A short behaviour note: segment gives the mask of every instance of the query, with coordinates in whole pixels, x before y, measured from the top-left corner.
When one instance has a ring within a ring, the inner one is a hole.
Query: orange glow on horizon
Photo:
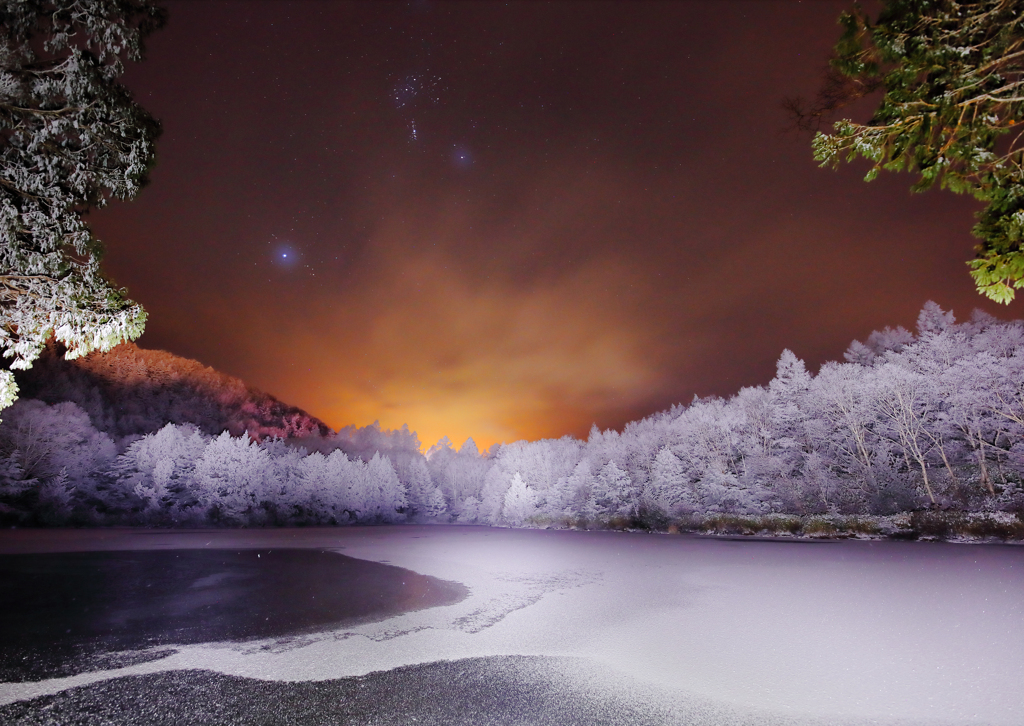
[[[389,398],[400,403],[385,403],[359,392],[341,391],[337,397],[347,399],[346,405],[321,412],[320,417],[336,430],[351,425],[362,427],[378,421],[382,430],[398,430],[404,425],[417,434],[423,453],[445,436],[459,449],[468,438],[472,438],[482,453],[495,444],[560,437],[570,433],[578,433],[579,421],[588,414],[568,406],[556,411],[533,392],[524,392],[517,397],[511,393],[479,390],[453,395],[439,391],[407,390]]]
[[[923,302],[931,298],[963,320],[978,306],[999,317],[1017,314],[978,296],[965,267],[976,200],[939,191],[908,196],[906,180],[891,174],[866,186],[858,169],[824,170],[811,160],[809,139],[798,134],[751,134],[751,117],[777,129],[788,125],[778,99],[820,88],[820,67],[808,58],[827,58],[836,40],[836,3],[615,3],[587,6],[586,22],[567,4],[521,3],[513,18],[501,3],[465,3],[465,12],[423,12],[397,3],[247,3],[244,28],[230,3],[175,3],[175,21],[155,36],[146,63],[133,64],[124,81],[165,128],[151,185],[130,204],[111,204],[86,220],[109,250],[102,269],[148,310],[147,332],[138,344],[200,361],[338,428],[371,425],[416,431],[424,450],[445,435],[459,446],[470,436],[482,451],[499,442],[587,435],[592,423],[612,429],[703,395],[732,396],[745,386],[766,384],[784,347],[815,366],[841,357],[851,341],[890,324],[912,327]],[[268,78],[307,76],[313,66],[324,89],[296,114],[294,93],[266,93]],[[392,91],[405,73],[422,74],[421,99],[397,106]],[[452,150],[464,144],[472,164],[453,163]],[[567,51],[540,54],[555,38]],[[419,137],[408,138],[414,114]]]
[[[342,293],[343,303],[312,310],[307,325],[296,329],[284,352],[301,352],[297,359],[316,361],[305,376],[274,387],[274,394],[307,410],[337,430],[348,425],[365,426],[379,420],[382,429],[400,429],[404,423],[417,434],[424,451],[446,435],[457,447],[471,437],[482,452],[497,443],[586,434],[593,422],[607,418],[607,412],[632,408],[660,385],[662,376],[657,358],[650,355],[650,327],[635,325],[632,312],[637,292],[646,286],[629,262],[596,254],[558,275],[537,276],[525,282],[498,275],[482,280],[456,263],[451,241],[473,225],[458,216],[442,218],[419,225],[419,239],[429,241],[429,252],[412,251],[407,226],[385,224],[378,234],[373,277]]]

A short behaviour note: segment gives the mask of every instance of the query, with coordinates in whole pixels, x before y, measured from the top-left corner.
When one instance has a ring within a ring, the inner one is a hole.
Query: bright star
[[[291,269],[297,264],[301,262],[302,256],[293,243],[285,240],[278,240],[272,243],[275,249],[271,249],[271,255],[270,260],[274,265],[283,269]]]
[[[453,148],[452,160],[456,166],[463,168],[469,168],[473,163],[473,159],[468,149],[463,146],[457,145]]]

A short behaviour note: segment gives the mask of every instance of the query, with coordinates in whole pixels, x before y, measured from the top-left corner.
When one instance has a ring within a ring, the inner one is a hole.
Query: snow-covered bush
[[[120,506],[121,493],[107,484],[107,474],[117,453],[115,445],[109,436],[93,427],[88,415],[74,403],[66,402],[53,405],[30,399],[21,399],[6,410],[0,430],[0,483],[5,509],[17,519],[55,524],[66,523],[76,509],[82,522],[94,521]]]

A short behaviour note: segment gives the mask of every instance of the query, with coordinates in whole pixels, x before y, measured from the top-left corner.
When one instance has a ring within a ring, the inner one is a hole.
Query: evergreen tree
[[[683,464],[668,446],[663,446],[658,452],[655,461],[652,480],[649,494],[656,505],[666,512],[675,514],[678,510],[687,511],[693,511],[696,505]]]
[[[171,516],[183,513],[195,505],[195,466],[205,450],[207,439],[195,428],[187,425],[181,426],[169,423],[157,432],[143,437],[130,444],[112,468],[112,473],[118,482],[142,501],[146,509],[155,512],[166,508]]]
[[[968,193],[987,203],[973,232],[981,240],[976,258],[968,263],[980,293],[1007,304],[1024,284],[1024,140],[1020,132],[1024,117],[1024,17],[1019,0],[888,0],[874,23],[861,8],[840,16],[844,30],[817,101],[808,108],[798,99],[786,102],[801,126],[816,128],[822,119],[857,99],[880,90],[885,94],[870,120],[862,124],[846,119],[835,122],[831,133],[817,133],[813,142],[815,158],[830,167],[860,157],[874,162],[865,179],[874,179],[880,170],[907,171],[919,176],[912,189],[921,192],[935,184],[958,193]]]
[[[595,510],[601,515],[610,518],[631,516],[636,514],[638,494],[627,473],[617,466],[614,461],[610,461],[600,469],[594,480],[591,496]]]
[[[51,335],[67,347],[66,357],[74,358],[95,350],[105,351],[142,333],[145,311],[104,279],[99,267],[101,248],[82,219],[88,209],[103,207],[111,198],[132,199],[148,179],[159,125],[118,81],[126,61],[142,58],[144,38],[164,23],[165,13],[147,0],[0,0],[0,285],[0,349],[12,369],[29,368]],[[16,399],[17,388],[10,370],[0,370],[0,409]]]
[[[436,501],[433,493],[436,492],[441,495],[442,510],[444,505],[444,497],[433,483],[423,457],[418,457],[411,460],[406,469],[406,484],[408,503],[412,514],[428,512]],[[428,516],[436,516],[438,512],[429,512]]]
[[[219,436],[209,441],[195,465],[195,481],[201,503],[214,513],[213,520],[229,524],[260,524],[262,504],[269,500],[267,485],[272,466],[268,452],[250,439],[247,434],[237,438],[232,438],[226,430]]]
[[[372,513],[385,522],[398,521],[408,504],[407,495],[388,457],[381,456],[378,451],[367,465],[367,480]]]
[[[526,484],[518,471],[513,476],[503,501],[503,516],[508,523],[513,526],[521,526],[523,522],[535,513],[537,504],[537,496],[533,489]]]

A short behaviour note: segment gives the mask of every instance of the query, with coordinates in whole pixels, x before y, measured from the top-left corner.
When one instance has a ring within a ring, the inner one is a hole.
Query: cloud
[[[481,444],[586,432],[592,422],[617,417],[612,412],[638,409],[660,388],[664,368],[654,345],[659,326],[640,314],[651,292],[639,267],[606,247],[606,235],[585,239],[599,228],[608,188],[591,181],[575,192],[547,195],[563,181],[551,178],[500,212],[492,208],[449,203],[440,208],[407,205],[380,223],[361,259],[357,284],[322,293],[305,316],[314,318],[292,325],[285,348],[313,362],[311,369],[288,384],[291,390],[270,389],[277,395],[304,407],[336,426],[380,422],[391,429],[407,422],[427,446],[445,434],[458,443],[471,435]],[[522,206],[533,204],[535,214],[523,215]]]
[[[326,339],[322,344],[339,363],[334,382],[323,381],[327,402],[314,410],[333,423],[380,421],[390,428],[406,423],[419,430],[421,440],[428,444],[445,434],[456,441],[472,435],[482,444],[558,435],[579,427],[580,416],[600,414],[609,401],[627,401],[648,395],[658,373],[645,349],[644,331],[631,323],[620,301],[628,296],[637,276],[624,263],[595,259],[566,275],[524,286],[497,279],[481,281],[443,255],[410,256],[376,280],[375,301],[357,336],[346,334],[344,314],[321,322]]]

